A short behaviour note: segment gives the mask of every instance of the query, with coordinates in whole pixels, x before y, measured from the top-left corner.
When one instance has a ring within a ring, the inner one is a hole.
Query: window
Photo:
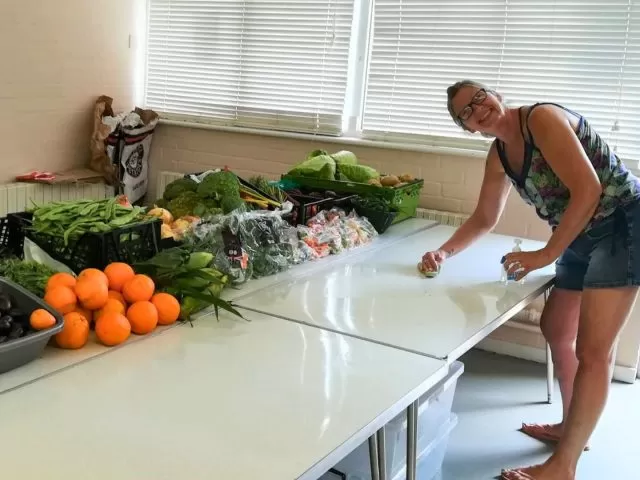
[[[637,113],[640,106],[640,0],[492,0],[474,1],[376,0],[368,80],[362,123],[363,134],[370,138],[415,141],[463,141],[470,138],[451,121],[446,108],[446,87],[458,80],[468,78],[488,83],[516,105],[544,101],[558,102],[585,115],[604,137],[608,139],[622,157],[640,159],[640,126],[640,117]]]
[[[586,116],[624,159],[640,160],[640,36],[640,0],[181,0],[150,0],[146,105],[174,117],[221,123],[227,125],[330,135],[354,135],[373,140],[486,149],[487,140],[462,132],[449,117],[446,107],[446,87],[457,80],[468,78],[487,83],[504,94],[508,103],[521,104],[543,101],[558,102]]]
[[[353,7],[353,0],[150,0],[147,63],[146,105],[163,113],[206,118],[226,125],[330,134],[341,133],[347,74]]]

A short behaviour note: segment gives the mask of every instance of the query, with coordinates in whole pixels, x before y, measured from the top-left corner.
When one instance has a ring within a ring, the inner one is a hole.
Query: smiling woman
[[[512,186],[551,228],[553,232],[546,246],[539,251],[507,253],[503,260],[505,269],[519,280],[530,272],[556,262],[555,287],[542,312],[541,329],[550,346],[560,385],[563,404],[563,420],[555,425],[523,425],[522,431],[536,439],[558,443],[556,451],[544,465],[503,472],[503,478],[509,480],[573,480],[579,459],[603,411],[611,378],[611,365],[616,343],[636,299],[640,282],[640,260],[634,252],[640,251],[640,183],[585,117],[558,104],[549,102],[512,107],[506,105],[501,95],[487,86],[474,81],[461,81],[447,88],[448,110],[454,122],[468,132],[481,134],[494,140],[488,154],[480,195],[474,213],[438,250],[426,253],[421,260],[424,271],[435,271],[449,257],[467,248],[497,224]]]

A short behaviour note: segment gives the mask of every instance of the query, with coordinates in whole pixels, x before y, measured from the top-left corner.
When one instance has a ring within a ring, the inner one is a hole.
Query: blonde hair
[[[447,88],[447,107],[450,115],[454,122],[464,130],[470,132],[472,132],[458,117],[457,113],[453,110],[453,99],[462,88],[467,87],[472,87],[480,89],[483,89],[497,97],[500,102],[503,103],[503,97],[497,92],[483,83],[471,80],[462,80],[455,83]]]

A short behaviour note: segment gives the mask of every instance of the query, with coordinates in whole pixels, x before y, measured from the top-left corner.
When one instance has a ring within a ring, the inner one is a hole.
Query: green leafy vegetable
[[[194,211],[201,203],[201,199],[196,192],[191,191],[187,191],[174,198],[168,202],[166,208],[176,219],[182,217],[189,215],[194,215]]]
[[[23,287],[40,298],[44,298],[44,292],[47,281],[56,271],[48,266],[35,261],[25,261],[11,256],[11,258],[5,258],[0,260],[0,276],[5,277]]]
[[[287,197],[286,193],[282,189],[268,181],[265,177],[261,176],[254,176],[249,179],[249,183],[251,184],[261,191],[282,203],[286,201]]]
[[[325,155],[329,155],[327,151],[319,149],[318,149],[309,153],[306,158],[307,160],[315,157]]]
[[[181,319],[190,321],[191,315],[209,306],[213,306],[217,318],[221,308],[239,317],[244,318],[234,307],[233,303],[225,301],[220,298],[220,293],[228,281],[228,276],[214,268],[208,266],[213,259],[213,255],[207,252],[193,252],[187,247],[174,247],[160,252],[149,260],[135,264],[134,268],[136,272],[148,275],[153,279],[158,288],[177,297],[181,303]]]
[[[354,182],[362,183],[366,183],[370,180],[379,178],[380,174],[373,168],[365,165],[356,165],[342,164],[339,168],[339,172],[350,180]]]
[[[198,183],[192,179],[188,178],[181,178],[173,181],[166,186],[163,195],[164,201],[169,201],[181,195],[186,192],[196,192],[198,185]]]
[[[336,162],[331,156],[322,154],[307,159],[297,165],[287,173],[293,175],[311,177],[321,179],[331,180],[335,179],[336,169]]]
[[[338,152],[331,155],[337,165],[339,170],[342,165],[354,165],[358,164],[358,161],[356,155],[349,151],[343,150]]]
[[[218,200],[222,209],[225,214],[237,209],[244,205],[240,195],[240,184],[237,176],[232,172],[225,169],[220,171],[211,173],[205,176],[198,186],[197,191],[198,195],[203,199],[210,198],[214,198]]]

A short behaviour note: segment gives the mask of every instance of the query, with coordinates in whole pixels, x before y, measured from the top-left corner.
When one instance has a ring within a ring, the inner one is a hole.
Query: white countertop
[[[514,238],[495,234],[486,235],[473,246],[448,260],[437,279],[426,279],[417,274],[417,263],[425,252],[439,247],[455,231],[454,227],[438,225],[371,252],[346,258],[306,275],[235,300],[239,306],[422,354],[453,361],[481,340],[525,306],[551,284],[555,275],[554,265],[530,274],[524,284],[503,285],[500,281],[500,258],[512,249]],[[524,240],[522,250],[540,249],[544,243]]]
[[[213,318],[200,318],[193,327],[182,325],[142,342],[138,342],[0,395],[2,442],[2,477],[10,478],[61,480],[140,480],[187,479],[280,480],[317,478],[446,375],[445,362],[318,329],[249,312],[250,323],[222,314],[219,323]]]

